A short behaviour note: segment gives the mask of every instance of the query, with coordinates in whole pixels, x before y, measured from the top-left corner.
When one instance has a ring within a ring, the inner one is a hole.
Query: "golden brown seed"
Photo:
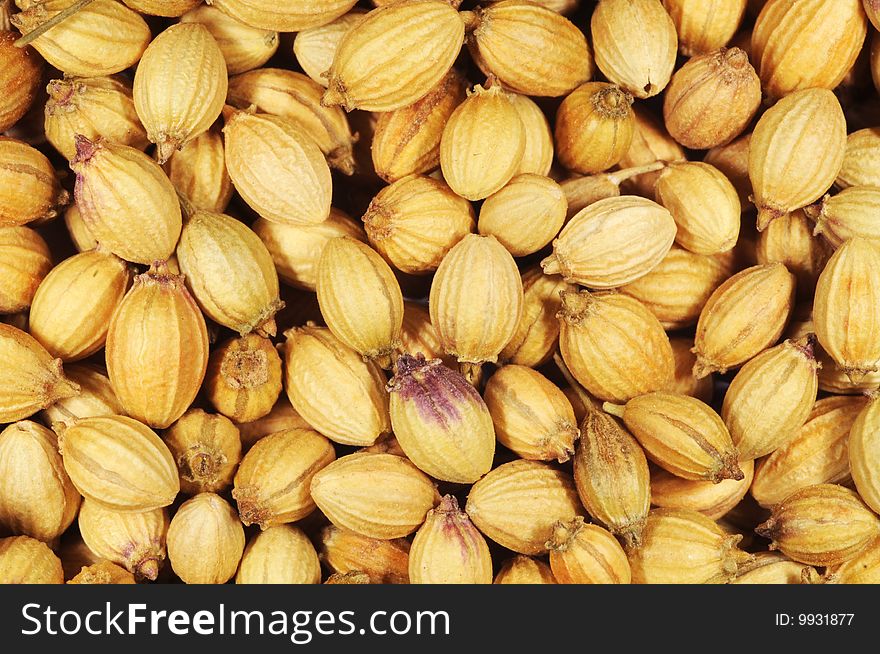
[[[231,493],[237,503],[241,520],[245,525],[256,524],[263,530],[273,526],[297,521],[309,515],[316,506],[309,493],[309,486],[315,474],[335,460],[335,453],[332,444],[317,432],[307,429],[292,429],[271,434],[259,440],[248,452],[242,460],[235,477],[235,488]]]
[[[21,421],[8,426],[0,434],[0,522],[15,534],[25,534],[46,542],[59,537],[74,520],[80,502],[80,496],[64,469],[62,460],[57,449],[57,438],[51,431],[31,421]]]
[[[206,27],[216,42],[225,60],[228,73],[233,75],[257,68],[266,63],[277,51],[279,43],[279,36],[277,32],[250,26],[236,19],[213,6],[203,5],[197,0],[192,3],[193,8],[182,15],[180,23],[199,23]]]
[[[340,41],[328,73],[328,89],[322,102],[328,106],[340,105],[347,111],[357,108],[369,111],[390,111],[410,105],[428,93],[449,71],[460,52],[464,39],[464,20],[451,5],[430,0],[411,0],[374,9],[348,31]]]
[[[518,553],[536,555],[547,551],[546,543],[550,539],[556,521],[568,521],[582,512],[572,480],[569,475],[541,462],[517,460],[497,467],[472,486],[468,495],[466,510],[467,514],[482,533],[501,545]]]
[[[552,166],[554,154],[553,134],[548,120],[541,108],[532,100],[528,96],[514,94],[510,96],[524,127],[525,133],[525,146],[516,175],[530,173],[540,175],[548,175]]]
[[[67,204],[68,194],[61,187],[56,173],[50,161],[40,152],[23,142],[12,138],[0,137],[0,227],[10,227],[22,225],[42,219],[51,219],[57,215],[59,208]]]
[[[447,494],[437,507],[428,511],[425,522],[419,529],[414,538],[409,556],[409,580],[414,584],[492,584],[492,562],[488,546],[484,538],[474,526],[467,514],[460,510],[456,497]]]
[[[126,5],[139,12],[145,14],[168,17],[179,17],[195,7],[200,2],[197,0],[123,0]]]
[[[85,223],[75,203],[68,206],[64,214],[64,222],[76,250],[82,252],[95,249],[98,244],[96,240]]]
[[[813,355],[812,334],[796,340],[789,340],[758,355],[744,365],[734,378],[725,396],[721,414],[726,424],[743,460],[758,458],[772,452],[794,437],[807,419],[817,395],[817,364]]]
[[[122,566],[138,579],[154,581],[164,563],[166,555],[166,533],[168,529],[169,519],[166,510],[161,508],[143,512],[122,512],[109,509],[90,499],[85,499],[79,512],[78,525],[84,541],[91,551],[100,557]]]
[[[665,329],[677,329],[690,326],[696,323],[704,306],[712,294],[734,272],[736,260],[731,251],[714,255],[703,255],[694,253],[674,245],[659,264],[646,275],[620,288],[621,292],[638,300],[658,319]]]
[[[823,566],[834,566],[853,558],[866,548],[880,534],[880,521],[868,508],[854,491],[834,484],[817,484],[799,490],[774,507],[770,518],[755,529],[758,534],[771,540],[770,549],[780,551],[793,560],[810,565]]]
[[[752,496],[763,506],[769,508],[782,501],[792,493],[806,486],[823,483],[845,483],[850,477],[848,446],[851,427],[866,403],[865,397],[833,396],[817,401],[805,423],[792,439],[759,462],[751,489]]]
[[[658,94],[666,87],[672,74],[678,47],[675,24],[660,3],[653,0],[603,0],[593,13],[590,25],[597,66],[608,79],[624,88],[637,98],[648,98]]]
[[[181,231],[182,222],[179,202],[173,186],[158,164],[140,150],[99,139],[93,142],[84,137],[76,137],[77,154],[70,164],[76,175],[75,194],[78,208],[90,232],[104,247],[124,260],[147,265],[166,260],[172,255]],[[120,193],[119,189],[126,189],[126,193]]]
[[[61,584],[65,582],[61,562],[58,558],[46,544],[38,540],[25,536],[19,536],[0,539],[0,584],[4,585],[15,584]]]
[[[553,255],[543,260],[541,264],[546,274],[561,274],[566,281],[597,289],[615,288],[631,282],[645,275],[658,265],[671,248],[676,232],[675,222],[668,210],[654,202],[634,195],[607,198],[591,204],[572,218],[553,242]]]
[[[339,575],[360,571],[366,573],[376,583],[402,584],[409,583],[408,560],[410,548],[410,542],[404,538],[383,540],[366,537],[349,530],[330,525],[322,530],[320,538],[320,558],[329,568]]]
[[[734,584],[803,584],[805,575],[815,574],[815,570],[802,564],[792,561],[783,555],[769,552],[759,552],[754,556],[754,561],[739,568],[736,578],[729,583]]]
[[[223,584],[234,576],[242,556],[245,543],[243,529],[232,507],[222,498],[212,493],[202,493],[185,502],[178,510],[170,524],[167,537],[168,557],[174,571],[186,584]]]
[[[736,189],[740,200],[741,207],[744,211],[750,208],[750,197],[752,193],[752,188],[749,176],[749,146],[751,138],[751,133],[739,137],[728,144],[713,148],[707,152],[704,158],[704,162],[713,166],[726,176]]]
[[[286,396],[282,396],[267,415],[251,422],[238,424],[241,437],[242,448],[245,452],[255,443],[262,438],[270,434],[290,429],[311,429],[310,425],[294,410]]]
[[[332,333],[347,346],[357,351],[368,361],[375,361],[386,370],[391,367],[393,353],[400,345],[400,334],[403,317],[403,299],[399,284],[391,269],[376,251],[358,240],[340,236],[327,242],[318,261],[316,290],[321,313]]]
[[[495,362],[501,351],[514,335],[522,313],[523,297],[521,278],[512,257],[493,236],[481,236],[468,234],[444,256],[432,282],[429,301],[431,321],[437,331],[444,351],[456,357],[461,364],[466,377],[474,380],[483,362]]]
[[[280,525],[258,533],[248,544],[244,551],[239,569],[235,579],[235,584],[316,584],[320,582],[321,572],[319,559],[314,547],[307,537],[299,528],[288,525]]]
[[[860,0],[812,0],[808,2],[797,2],[793,0],[776,0],[764,6],[757,19],[752,33],[751,50],[760,73],[764,90],[772,100],[802,89],[811,88],[834,89],[852,67],[862,47],[867,29],[867,21]],[[815,49],[818,43],[822,43],[821,54]]]
[[[632,142],[628,151],[621,159],[619,165],[622,169],[645,166],[658,161],[666,162],[681,161],[686,159],[684,150],[667,132],[662,122],[650,112],[637,104],[633,109],[635,124]],[[636,194],[650,198],[654,198],[654,187],[659,173],[654,172],[639,176],[627,181],[623,185],[623,192]]]
[[[591,78],[593,71],[593,59],[584,34],[570,21],[551,9],[523,0],[503,0],[468,13],[464,18],[468,31],[468,45],[475,60],[484,73],[493,75],[505,86],[518,93],[531,96],[563,96]]]
[[[876,186],[880,185],[880,177],[877,172],[880,161],[880,129],[872,128],[857,130],[848,135],[843,163],[835,183],[840,189],[861,185]]]
[[[30,335],[14,327],[0,323],[0,359],[5,363],[0,368],[0,422],[10,423],[26,418],[62,399],[75,396],[79,393],[79,386],[64,375],[61,359],[55,359]]]
[[[726,583],[734,578],[739,567],[749,562],[752,556],[736,547],[743,536],[727,534],[711,519],[698,512],[687,510],[659,508],[652,511],[648,517],[641,547],[631,548],[627,551],[632,572],[632,582],[640,584],[664,583],[669,584]]]
[[[342,574],[340,573],[333,573],[322,583],[327,584],[372,584],[373,582],[369,575],[360,571],[354,571]]]
[[[59,429],[59,449],[63,457],[65,469],[76,487],[84,497],[91,499],[109,509],[126,512],[143,512],[170,505],[174,500],[180,488],[177,469],[172,455],[165,443],[150,429],[136,420],[121,416],[104,416],[77,420],[71,427]]]
[[[396,362],[395,375],[386,387],[390,396],[390,412],[392,427],[399,444],[405,454],[418,468],[437,479],[457,483],[473,483],[490,470],[495,452],[495,434],[492,417],[484,401],[464,376],[444,366],[441,360],[426,361],[423,356],[400,355]]]
[[[832,256],[821,273],[817,284],[813,312],[814,327],[819,341],[825,351],[853,382],[859,382],[867,373],[879,371],[880,365],[880,340],[874,331],[880,327],[880,278],[878,268],[880,264],[880,249],[871,242],[861,238],[853,238],[844,243]]]
[[[213,130],[208,130],[190,140],[166,162],[164,169],[175,188],[191,203],[197,208],[218,213],[224,212],[230,201],[233,193],[232,183],[226,170],[224,145],[220,134]]]
[[[45,128],[47,137],[54,147],[67,159],[73,159],[76,155],[75,135],[80,134],[92,140],[103,137],[110,141],[143,150],[149,145],[146,133],[140,122],[133,103],[131,86],[118,77],[88,77],[52,80],[47,87],[49,99],[45,106]]]
[[[178,419],[193,402],[204,380],[208,358],[208,339],[205,321],[194,300],[185,287],[182,277],[168,273],[166,268],[160,266],[134,278],[134,284],[118,307],[110,323],[106,344],[106,360],[109,376],[117,396],[128,414],[153,427],[166,428]]]
[[[591,516],[614,534],[620,536],[629,545],[639,544],[651,501],[648,464],[644,452],[632,435],[622,427],[614,418],[596,408],[589,408],[581,424],[581,437],[574,460],[574,479],[579,497]]]
[[[848,239],[856,237],[863,238],[880,245],[880,231],[875,224],[874,216],[880,208],[880,188],[872,186],[850,186],[834,196],[826,196],[820,203],[806,208],[804,212],[816,222],[814,234],[823,236],[834,249]]]
[[[87,566],[82,567],[81,571],[65,583],[72,584],[85,584],[89,585],[104,584],[136,584],[134,575],[123,568],[115,564],[108,561],[102,561],[102,562]]]
[[[204,389],[208,399],[217,411],[237,423],[252,422],[268,414],[277,401],[282,389],[282,371],[281,358],[270,340],[254,334],[249,334],[243,337],[228,340],[214,350],[209,359]]]
[[[388,454],[357,453],[342,457],[317,473],[311,480],[311,494],[315,503],[335,526],[351,530],[368,537],[387,540],[403,537],[415,531],[424,521],[427,514],[439,500],[433,481],[405,458]]]
[[[431,323],[429,311],[422,304],[404,300],[404,315],[401,333],[401,351],[415,355],[422,354],[426,360],[441,359],[445,356],[436,330]],[[449,365],[452,361],[444,361]]]
[[[0,314],[11,314],[27,310],[31,305],[35,292],[53,266],[52,256],[47,244],[37,232],[27,227],[0,227]]]
[[[749,175],[753,188],[753,200],[759,211],[757,225],[760,232],[775,218],[816,201],[828,190],[840,171],[846,147],[846,126],[841,106],[833,93],[825,89],[814,88],[795,92],[785,97],[764,113],[758,122],[749,143]]]
[[[719,415],[707,405],[694,398],[661,391],[638,396],[628,401],[623,407],[605,403],[604,410],[622,418],[625,424],[642,446],[652,461],[669,472],[686,479],[711,481],[717,483],[726,479],[742,480],[745,476],[738,464],[737,451],[726,426]]]
[[[138,13],[113,0],[95,0],[86,6],[81,7],[61,24],[54,26],[34,40],[32,45],[49,64],[69,75],[86,77],[110,75],[125,70],[138,62],[150,42],[151,34],[148,25]],[[22,34],[26,35],[74,4],[75,0],[47,0],[42,2],[28,2],[22,12],[12,17],[12,22]]]
[[[713,379],[712,374],[697,380],[691,372],[696,361],[696,355],[692,352],[693,346],[693,340],[686,337],[670,338],[670,344],[672,348],[675,366],[672,380],[666,390],[674,393],[691,396],[709,405],[713,395]]]
[[[733,37],[742,22],[748,0],[663,0],[663,4],[672,19],[677,31],[680,52],[686,56],[691,56],[704,54],[725,46]]]
[[[453,69],[426,95],[412,104],[394,111],[379,113],[371,145],[372,161],[377,175],[387,182],[391,183],[413,174],[426,174],[440,167],[440,146],[443,130],[452,113],[466,98],[466,81],[460,73]]]
[[[722,49],[695,57],[674,74],[664,97],[664,121],[671,135],[684,146],[695,149],[707,149],[730,142],[744,130],[758,110],[761,99],[761,87],[759,78],[750,64],[746,53],[738,48]]]
[[[373,362],[365,362],[360,355],[343,344],[327,329],[310,325],[285,331],[285,389],[293,407],[312,427],[335,442],[351,445],[365,446],[372,445],[380,435],[391,432],[387,395],[384,389],[386,379],[378,365]]]
[[[53,425],[60,423],[68,427],[76,420],[82,418],[126,414],[114,392],[104,369],[92,364],[80,363],[68,366],[65,370],[68,379],[80,387],[80,393],[68,398],[60,399],[40,413],[45,425]]]
[[[536,368],[547,361],[551,357],[557,346],[560,324],[555,316],[561,307],[560,291],[573,291],[575,287],[556,276],[544,275],[539,265],[528,267],[522,274],[523,294],[523,312],[514,334],[499,355],[499,360],[503,362]]]
[[[242,22],[259,28],[283,32],[295,32],[312,27],[325,24],[346,13],[355,3],[351,0],[310,0],[294,3],[279,3],[275,0],[212,0],[213,6]]]
[[[201,492],[221,492],[231,485],[234,472],[241,458],[241,441],[238,429],[224,416],[209,414],[200,409],[190,409],[164,433],[163,438],[175,459],[181,482],[181,492],[190,495],[195,495]]]
[[[562,309],[557,315],[560,320],[560,354],[576,380],[599,399],[624,402],[635,396],[668,387],[672,377],[674,362],[668,337],[657,319],[640,303],[631,297],[613,292],[598,293],[562,291]]]
[[[4,88],[4,94],[0,102],[0,132],[4,132],[15,125],[26,113],[36,97],[41,83],[43,64],[42,60],[31,47],[19,48],[13,45],[19,36],[10,30],[11,26],[0,26],[0,41],[0,88]]]
[[[479,234],[495,236],[515,258],[536,252],[548,244],[557,235],[565,220],[567,205],[565,196],[559,184],[544,175],[522,174],[511,179],[503,188],[486,198],[481,207],[478,228]]]
[[[845,372],[839,369],[832,359],[826,353],[819,343],[814,343],[814,352],[817,362],[821,366],[818,371],[819,381],[819,390],[834,394],[855,395],[860,395],[867,391],[877,390],[880,385],[880,372],[870,372],[855,383],[851,381]],[[815,332],[812,320],[808,320],[804,322],[793,322],[787,334],[790,338],[797,338],[806,334]]]
[[[579,435],[575,416],[571,404],[559,388],[538,372],[522,365],[507,365],[496,371],[485,386],[484,397],[493,421],[498,442],[512,450],[524,459],[565,462],[574,454],[574,444]]]
[[[857,556],[830,570],[825,583],[854,584],[876,584],[880,578],[880,541],[875,540]]]
[[[609,532],[595,525],[584,523],[583,517],[578,516],[568,522],[557,522],[554,527],[553,534],[548,542],[550,566],[557,583],[568,584],[630,584],[631,576],[629,563],[623,549]]]
[[[319,147],[299,126],[285,119],[275,116],[245,112],[234,112],[224,126],[226,166],[233,184],[247,204],[264,219],[284,224],[309,225],[323,222],[329,214],[332,189],[332,181],[328,165]]]
[[[345,114],[340,108],[321,106],[323,87],[305,75],[276,68],[261,68],[232,77],[229,82],[228,103],[241,108],[255,107],[258,111],[267,113],[287,119],[312,137],[326,157],[330,166],[349,176],[354,172],[353,146],[357,138],[352,133]]]
[[[103,348],[111,318],[123,299],[131,283],[131,271],[126,263],[109,252],[97,250],[78,254],[56,266],[42,282],[34,298],[29,318],[30,332],[53,356],[69,362],[86,358]]]
[[[660,468],[655,469],[652,473],[650,482],[651,502],[655,506],[665,508],[695,510],[714,520],[721,518],[739,504],[748,492],[754,476],[755,465],[753,461],[740,461],[738,464],[744,475],[741,480],[727,479],[717,482],[685,479]]]
[[[494,580],[493,584],[553,584],[557,583],[548,564],[540,560],[522,555],[517,555],[505,561]]]
[[[208,29],[199,23],[179,23],[168,28],[156,37],[144,53],[135,73],[133,88],[133,96],[138,115],[147,131],[148,139],[157,145],[157,158],[160,164],[168,160],[174,151],[199,134],[207,130],[220,114],[226,97],[228,80],[223,54]]]
[[[358,8],[354,8],[328,23],[298,31],[294,39],[293,49],[297,62],[309,77],[326,88],[328,84],[326,73],[332,64],[335,53],[340,41],[347,31],[364,17],[367,12]]]
[[[784,264],[788,270],[796,276],[798,297],[812,297],[820,274],[834,250],[825,239],[814,236],[812,230],[813,224],[802,209],[783,215],[772,222],[759,236],[756,251],[757,259],[760,264],[779,262]]]
[[[447,252],[474,228],[474,209],[470,202],[455,194],[444,182],[419,175],[408,175],[382,189],[372,200],[363,217],[364,226],[371,244],[398,270],[412,274],[425,274],[437,269]]]
[[[724,372],[747,361],[777,341],[784,329],[794,304],[795,278],[781,262],[751,267],[729,278],[714,291],[702,309],[697,326],[695,340],[696,362],[693,375],[700,378],[714,371]]]
[[[491,78],[485,87],[478,85],[468,92],[468,97],[455,109],[444,127],[440,147],[440,162],[444,179],[457,194],[471,201],[484,199],[499,190],[517,173],[525,146],[525,128],[509,94]],[[498,134],[506,134],[504,139],[497,138]]]
[[[555,140],[556,152],[560,161],[566,168],[585,175],[604,171],[616,164],[627,152],[631,144],[634,125],[632,109],[632,95],[615,85],[602,82],[590,82],[582,85],[566,97],[560,106],[556,117]]]
[[[861,411],[852,425],[848,441],[848,462],[856,488],[863,500],[876,512],[880,508],[880,478],[877,464],[880,459],[880,428],[878,428],[878,412],[880,405],[873,396],[871,402]]]

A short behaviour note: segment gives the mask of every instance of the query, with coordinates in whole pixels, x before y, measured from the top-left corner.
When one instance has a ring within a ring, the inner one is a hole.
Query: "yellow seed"
[[[486,88],[479,85],[469,92],[466,100],[455,109],[444,127],[440,147],[440,163],[444,179],[457,194],[471,201],[484,199],[502,188],[517,172],[525,146],[525,128],[509,94],[490,78]],[[506,134],[504,139],[497,138],[497,134]]]
[[[4,585],[17,584],[64,584],[64,575],[60,560],[44,542],[25,536],[19,536],[0,539],[0,584]]]
[[[517,555],[505,561],[494,580],[493,584],[553,584],[557,583],[548,564],[540,560],[522,555]]]
[[[880,209],[880,189],[872,186],[850,186],[833,197],[827,196],[818,204],[805,209],[805,213],[816,221],[815,234],[821,234],[835,249],[848,239],[857,237],[872,241],[876,244],[880,244],[880,230],[875,226],[873,218]]]
[[[155,580],[164,563],[166,555],[166,534],[169,523],[167,511],[161,508],[140,512],[122,512],[109,509],[91,499],[84,499],[78,519],[80,532],[86,544],[97,556],[122,566],[138,579]]]
[[[762,115],[755,128],[749,144],[749,175],[753,188],[754,202],[759,211],[757,225],[760,232],[773,220],[783,214],[805,206],[819,199],[834,182],[842,166],[846,144],[846,124],[840,104],[832,92],[825,89],[814,88],[797,91],[785,97]]]
[[[880,521],[868,508],[854,491],[834,484],[818,484],[803,488],[789,496],[781,503],[774,507],[771,517],[755,529],[758,534],[771,540],[771,549],[780,551],[793,560],[810,565],[823,566],[834,566],[853,558],[865,549],[880,534]]]
[[[232,507],[222,498],[212,493],[201,493],[181,505],[170,524],[167,537],[169,560],[174,571],[186,584],[224,584],[235,575],[244,550],[245,540],[243,529]]]
[[[570,520],[582,512],[572,480],[569,475],[541,462],[517,460],[497,467],[472,486],[467,499],[466,512],[480,531],[498,544],[521,554],[536,555],[547,551],[546,543],[551,538],[555,522]]]
[[[126,5],[135,10],[143,14],[167,17],[177,17],[181,16],[199,4],[199,0],[123,0]]]
[[[624,402],[635,396],[666,388],[671,381],[674,363],[669,340],[658,320],[638,301],[628,296],[612,292],[597,293],[562,291],[562,309],[557,315],[560,319],[560,354],[574,376],[590,393],[603,400]]]
[[[502,350],[514,335],[522,313],[523,299],[522,282],[513,258],[494,237],[468,234],[446,254],[432,281],[429,302],[431,321],[437,331],[444,351],[456,357],[463,366],[466,377],[473,380],[483,362],[495,362]]]
[[[445,356],[436,330],[431,323],[429,311],[423,305],[410,301],[404,300],[404,314],[401,332],[401,351],[409,353],[415,356],[422,354],[426,360],[441,359]],[[443,363],[452,363],[450,360]]]
[[[553,255],[543,260],[541,264],[546,274],[561,274],[565,280],[595,289],[615,288],[631,282],[647,274],[660,263],[671,247],[676,233],[675,223],[669,211],[652,201],[634,196],[621,196],[608,198],[591,204],[572,218],[553,242]]]
[[[113,0],[95,0],[35,39],[32,44],[49,64],[69,75],[86,77],[109,75],[123,71],[137,63],[150,42],[151,34],[148,25],[138,13]],[[77,0],[46,0],[42,2],[28,2],[22,12],[11,17],[12,22],[25,36],[72,5]]]
[[[316,584],[320,582],[321,572],[319,559],[314,547],[307,537],[299,528],[288,525],[280,525],[259,533],[248,543],[244,551],[239,569],[235,579],[235,584]]]
[[[880,506],[880,477],[878,473],[877,463],[880,459],[880,431],[877,427],[880,404],[873,397],[871,402],[861,411],[852,425],[848,441],[849,451],[848,462],[856,488],[862,498],[873,510],[877,511]]]
[[[811,0],[805,3],[793,0],[776,0],[764,6],[757,18],[752,35],[751,48],[765,91],[772,100],[802,89],[811,88],[833,89],[841,82],[854,63],[862,47],[867,29],[867,21],[860,0]],[[822,55],[817,57],[816,46],[822,43]]]
[[[263,530],[273,526],[297,521],[309,515],[316,506],[309,493],[309,486],[315,474],[335,460],[333,445],[317,432],[307,429],[291,429],[271,434],[259,440],[248,452],[242,460],[235,477],[235,487],[231,494],[237,503],[241,520],[245,525],[256,524]]]
[[[8,426],[0,434],[0,522],[16,534],[24,534],[48,542],[60,536],[74,520],[80,501],[80,496],[64,469],[62,460],[57,450],[57,439],[54,433],[38,424],[30,421],[21,421]]]
[[[737,31],[743,19],[748,0],[663,0],[663,4],[675,24],[678,36],[680,52],[686,56],[693,56],[707,53],[727,45]]]
[[[466,235],[474,230],[474,209],[470,203],[454,193],[444,182],[419,175],[411,175],[399,179],[381,190],[371,202],[362,219],[371,244],[398,270],[411,274],[425,274],[437,269],[447,252]]]
[[[270,412],[278,399],[282,388],[282,371],[281,358],[270,340],[254,334],[250,334],[240,338],[230,339],[214,349],[209,359],[204,389],[208,399],[219,412],[237,423],[245,423],[260,419]]]
[[[714,521],[700,513],[688,510],[659,508],[652,511],[648,517],[642,545],[627,551],[632,571],[632,582],[640,584],[685,584],[726,583],[732,580],[740,567],[750,562],[752,556],[736,547],[743,536],[726,534]]]
[[[94,142],[82,137],[76,137],[77,154],[70,164],[76,175],[76,193],[77,206],[88,229],[105,248],[125,260],[146,265],[166,260],[172,255],[181,231],[182,221],[180,207],[174,187],[156,162],[139,150],[100,139]],[[125,194],[119,193],[119,189],[127,189]]]
[[[743,460],[753,459],[769,454],[794,437],[807,419],[815,401],[818,387],[817,366],[813,353],[812,334],[793,341],[789,340],[760,354],[744,365],[734,378],[725,396],[721,414],[726,424]]]
[[[0,88],[4,88],[4,94],[0,102],[0,132],[4,132],[15,125],[26,113],[34,101],[38,93],[42,78],[43,62],[31,47],[19,48],[13,45],[18,38],[7,21],[6,25],[0,27],[4,31],[0,32]]]
[[[860,395],[867,391],[871,391],[880,388],[880,372],[870,372],[856,382],[852,382],[844,371],[837,368],[836,364],[826,353],[819,343],[814,343],[814,352],[817,363],[821,366],[818,371],[819,383],[819,390],[834,394],[851,395]],[[792,338],[797,338],[809,333],[816,333],[811,319],[803,322],[793,322],[786,335]]]
[[[56,360],[30,335],[14,327],[0,323],[0,359],[5,363],[0,368],[0,423],[11,423],[28,417],[62,399],[77,395],[80,390],[78,385],[65,376],[60,358]]]
[[[84,497],[91,499],[107,508],[119,511],[142,512],[170,505],[180,489],[177,468],[169,449],[152,430],[136,420],[121,416],[105,416],[78,420],[70,427],[60,429],[59,442],[65,469],[76,487]]]
[[[739,137],[725,145],[714,147],[707,152],[703,160],[704,162],[713,166],[726,176],[736,189],[740,200],[741,207],[744,211],[750,208],[750,198],[752,194],[752,188],[749,176],[749,146],[752,134],[750,133]]]
[[[40,413],[45,424],[54,425],[58,423],[70,427],[76,419],[112,415],[126,415],[115,393],[104,369],[92,364],[81,363],[68,366],[65,371],[69,379],[80,387],[80,393],[68,398],[60,399]]]
[[[419,529],[414,538],[409,556],[409,580],[414,584],[492,584],[492,561],[487,543],[484,538],[474,526],[466,513],[460,510],[456,498],[447,494],[437,507],[428,511],[425,522]]]
[[[792,561],[783,555],[769,552],[759,552],[755,557],[753,562],[740,567],[736,578],[732,580],[730,584],[803,584],[805,576],[815,574],[815,570],[802,564]]]
[[[196,397],[205,376],[208,357],[208,339],[205,321],[198,307],[184,285],[182,277],[168,273],[166,268],[158,267],[134,278],[134,284],[118,307],[110,323],[106,344],[106,361],[110,379],[117,396],[128,414],[152,427],[165,428],[180,418]]]
[[[392,431],[388,412],[388,398],[384,388],[386,381],[378,364],[363,361],[360,355],[343,344],[327,329],[307,325],[286,331],[285,360],[285,389],[293,407],[313,428],[335,442],[351,445],[365,446],[372,445],[380,435]]]
[[[389,454],[357,453],[342,457],[317,473],[311,480],[311,494],[315,503],[335,526],[351,530],[368,537],[386,540],[403,537],[417,530],[439,499],[433,481],[406,459]]]
[[[571,21],[549,8],[522,0],[503,0],[468,13],[463,17],[468,26],[468,44],[475,61],[486,74],[492,74],[505,86],[518,93],[531,96],[563,96],[591,78],[593,71],[593,59],[584,34]]]
[[[609,532],[595,525],[584,523],[583,517],[578,516],[568,522],[556,522],[551,539],[548,541],[550,566],[554,577],[561,584],[630,584],[631,574],[629,563],[623,549]]]
[[[211,4],[227,14],[246,24],[264,29],[282,32],[294,32],[325,24],[344,14],[354,5],[356,0],[307,0],[293,4],[289,3],[279,3],[275,0],[212,0]]]
[[[789,318],[794,302],[795,278],[781,262],[751,267],[729,278],[714,291],[703,307],[697,325],[694,350],[697,355],[697,362],[694,367],[694,376],[700,378],[714,371],[724,372],[747,361],[778,340]]]
[[[525,95],[512,94],[510,97],[524,127],[525,133],[525,144],[516,175],[528,173],[540,175],[548,175],[552,166],[554,155],[553,133],[547,118],[541,109],[535,102]]]
[[[460,52],[464,39],[464,21],[452,5],[434,0],[409,0],[373,9],[347,32],[340,41],[327,74],[328,89],[322,102],[329,106],[340,105],[347,111],[357,108],[369,111],[385,112],[408,106],[428,93],[447,74]]]
[[[392,183],[414,174],[426,174],[440,167],[440,146],[443,130],[453,112],[466,98],[466,82],[461,73],[453,69],[432,89],[423,97],[412,104],[396,110],[379,114],[371,144],[372,162],[377,175],[387,182]]]
[[[320,559],[337,574],[344,574],[360,571],[365,573],[377,583],[404,584],[409,582],[408,562],[410,547],[409,541],[404,538],[385,540],[371,538],[331,525],[323,529],[320,536]]]
[[[873,128],[867,128],[850,133],[848,137],[842,166],[835,183],[841,189],[859,185],[876,186],[880,185],[880,177],[877,172],[880,161],[880,130]]]
[[[221,51],[230,75],[241,73],[263,66],[277,51],[279,43],[278,32],[250,26],[225,13],[214,6],[204,5],[196,0],[191,2],[192,8],[181,16],[180,23],[196,23],[204,25],[213,37]]]
[[[103,137],[112,142],[144,150],[150,143],[136,113],[130,84],[115,77],[88,77],[52,80],[47,87],[49,98],[45,106],[45,129],[48,140],[68,161],[76,156],[75,135],[80,134],[92,140]]]
[[[590,24],[597,66],[608,79],[624,88],[637,98],[649,98],[661,92],[668,83],[674,67],[678,46],[675,24],[660,2],[653,0],[603,0],[593,13]]]
[[[829,260],[819,277],[816,290],[813,314],[816,336],[825,351],[853,382],[859,382],[867,373],[876,372],[880,367],[880,340],[875,332],[880,325],[880,249],[871,242],[861,238],[853,238],[842,245]]]
[[[241,444],[239,431],[228,419],[220,415],[209,414],[200,409],[190,409],[164,433],[164,440],[175,459],[179,472],[182,493],[193,495],[203,492],[221,492],[231,485],[234,472],[241,458]]]
[[[756,251],[758,263],[763,264],[778,262],[785,264],[786,268],[795,275],[797,282],[797,292],[800,297],[812,297],[820,274],[834,250],[826,240],[813,235],[811,222],[802,209],[783,215],[772,222],[759,236]]]
[[[591,516],[606,527],[610,532],[621,537],[628,545],[638,545],[651,502],[648,465],[644,452],[632,435],[609,415],[595,408],[589,408],[581,424],[581,437],[574,460],[574,479],[579,497]]]
[[[739,238],[741,208],[736,190],[730,181],[719,171],[711,165],[700,162],[672,163],[661,174],[656,186],[657,201],[668,209],[677,223],[676,242],[687,250],[698,254],[709,255],[722,253],[731,250]]]
[[[85,223],[76,204],[69,205],[64,214],[64,220],[66,228],[77,251],[82,252],[95,249],[98,244],[96,240]]]
[[[635,124],[632,142],[628,151],[620,160],[619,165],[621,169],[645,166],[658,161],[666,162],[681,161],[686,159],[684,150],[668,133],[662,122],[652,113],[637,104],[633,109]],[[659,173],[653,172],[630,179],[623,184],[623,192],[639,194],[649,198],[653,196],[655,184]]]
[[[227,119],[224,129],[227,169],[236,189],[248,205],[264,219],[284,224],[307,225],[323,222],[329,214],[332,189],[332,181],[328,165],[320,149],[309,136],[293,123],[280,117],[246,112],[237,112]]]
[[[326,88],[328,84],[327,78],[324,74],[331,67],[338,44],[347,31],[366,15],[366,10],[355,8],[327,23],[298,31],[294,39],[293,50],[297,61],[307,75],[313,80]]]
[[[165,171],[175,188],[191,203],[198,208],[218,213],[224,212],[230,201],[233,193],[232,183],[226,169],[224,144],[220,134],[213,130],[208,130],[190,140],[165,163]]]
[[[289,429],[311,429],[310,425],[294,410],[286,396],[282,396],[267,415],[251,422],[237,424],[241,435],[242,449],[246,451],[262,438],[270,434]]]
[[[654,469],[650,480],[651,504],[663,508],[695,510],[714,520],[721,518],[739,504],[748,492],[754,476],[755,466],[754,461],[740,461],[738,464],[744,475],[742,479],[726,479],[718,482],[684,479],[660,468]]]
[[[632,95],[616,85],[602,82],[591,82],[579,86],[564,99],[556,114],[555,147],[560,163],[570,170],[587,175],[604,171],[618,163],[630,148],[634,127],[634,118],[632,110]]]
[[[21,141],[6,137],[0,137],[0,227],[13,227],[44,219],[51,219],[57,215],[59,208],[67,204],[69,194],[61,188],[56,172],[50,162],[41,152]]]
[[[37,289],[53,266],[52,255],[47,244],[37,232],[26,227],[0,227],[0,314],[9,314],[24,311],[30,307]]]
[[[123,568],[115,564],[108,561],[103,561],[89,566],[84,566],[79,573],[66,582],[69,584],[85,584],[89,585],[104,584],[136,584],[134,575]]]
[[[880,578],[880,539],[873,542],[857,556],[830,570],[826,583],[853,584],[876,584]]]

